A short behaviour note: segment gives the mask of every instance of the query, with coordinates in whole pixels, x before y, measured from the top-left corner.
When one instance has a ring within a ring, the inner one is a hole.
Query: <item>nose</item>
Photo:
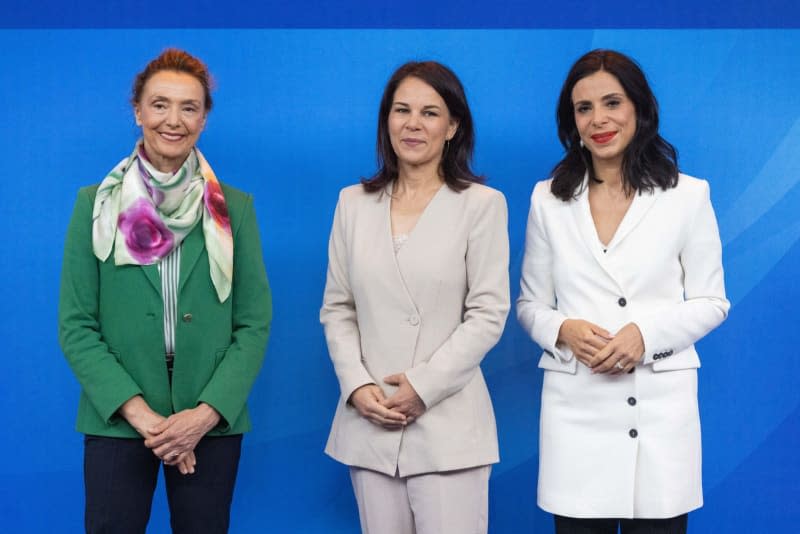
[[[406,122],[406,128],[413,130],[416,130],[420,128],[420,115],[415,112],[410,113]]]
[[[170,107],[170,108],[167,114],[166,120],[166,124],[171,127],[176,127],[180,125],[180,110],[176,107]]]
[[[592,124],[599,126],[605,124],[608,120],[606,112],[602,109],[594,109],[592,116]]]

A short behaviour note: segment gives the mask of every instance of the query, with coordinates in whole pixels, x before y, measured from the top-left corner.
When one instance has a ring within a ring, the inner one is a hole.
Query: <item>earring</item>
[[[584,148],[584,143],[583,139],[580,139],[579,144],[581,148]]]
[[[448,150],[449,150],[450,140],[451,139],[446,139],[445,143],[444,150],[443,154],[447,154]]]

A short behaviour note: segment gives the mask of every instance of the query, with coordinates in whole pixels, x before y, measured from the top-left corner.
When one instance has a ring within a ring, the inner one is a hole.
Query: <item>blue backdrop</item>
[[[580,11],[573,0],[558,12],[519,7],[446,12],[437,6],[431,19],[418,12],[413,17],[353,2],[325,11],[288,7],[276,15],[268,10],[228,10],[218,19],[201,9],[162,25],[153,10],[123,11],[114,1],[101,11],[11,2],[0,32],[0,159],[3,163],[0,203],[6,223],[0,269],[2,328],[7,365],[0,377],[0,402],[4,415],[0,460],[0,515],[6,532],[79,532],[82,528],[82,441],[72,427],[79,389],[56,343],[56,308],[63,236],[78,186],[99,181],[131,148],[138,134],[127,99],[133,75],[168,44],[185,48],[207,61],[218,82],[214,108],[199,144],[221,179],[255,194],[267,268],[274,290],[275,319],[265,365],[250,398],[255,430],[246,437],[234,504],[232,532],[357,532],[357,513],[346,469],[321,453],[339,393],[318,320],[326,263],[327,236],[338,189],[374,172],[375,115],[384,83],[395,67],[409,59],[438,59],[455,69],[467,89],[477,128],[476,169],[507,196],[510,213],[512,297],[517,295],[529,192],[561,156],[554,121],[556,96],[570,63],[591,47],[612,47],[634,56],[642,64],[660,101],[664,136],[679,148],[681,170],[709,180],[722,235],[728,294],[733,305],[728,321],[699,344],[706,506],[689,517],[694,532],[792,532],[799,522],[800,362],[796,346],[800,231],[800,109],[798,105],[800,34],[796,6],[767,12],[747,4],[720,15],[709,5],[631,12],[618,19],[596,6]],[[496,409],[502,458],[491,476],[491,533],[551,532],[551,518],[536,508],[539,391],[538,348],[524,335],[512,314],[500,343],[483,364]],[[165,532],[168,521],[163,492],[158,493],[149,532]],[[186,29],[145,29],[164,25]]]

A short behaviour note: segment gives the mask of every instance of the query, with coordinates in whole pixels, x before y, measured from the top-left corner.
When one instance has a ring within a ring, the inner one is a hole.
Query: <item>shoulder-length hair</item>
[[[388,127],[388,118],[396,91],[401,82],[409,77],[416,77],[429,85],[443,98],[452,119],[459,123],[455,134],[445,147],[440,165],[440,172],[446,184],[454,191],[462,191],[472,183],[482,183],[484,178],[473,173],[471,166],[474,147],[474,137],[473,122],[463,86],[455,74],[445,66],[435,61],[407,62],[397,69],[389,80],[384,90],[379,109],[376,147],[378,170],[374,176],[361,180],[366,192],[378,192],[398,178],[398,166],[397,157],[391,145]]]
[[[596,49],[579,58],[569,71],[560,93],[556,114],[559,138],[566,151],[566,156],[553,168],[551,190],[555,196],[565,201],[576,198],[588,170],[589,180],[600,182],[593,169],[591,153],[580,145],[580,137],[576,127],[572,95],[573,89],[578,81],[601,70],[609,73],[617,79],[634,106],[636,117],[636,129],[633,137],[623,154],[622,169],[623,187],[632,192],[652,192],[655,186],[665,190],[676,186],[678,181],[677,153],[674,147],[658,134],[658,104],[643,72],[634,60],[617,51]]]

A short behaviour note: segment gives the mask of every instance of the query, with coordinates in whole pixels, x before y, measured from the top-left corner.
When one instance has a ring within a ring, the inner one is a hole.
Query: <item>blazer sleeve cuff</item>
[[[660,341],[656,333],[657,329],[650,319],[644,318],[635,322],[642,336],[644,347],[644,354],[642,358],[641,363],[645,365],[650,365],[671,356],[677,352],[674,347],[667,346],[667,344]]]
[[[443,399],[441,383],[440,379],[444,381],[444,377],[439,377],[432,375],[427,363],[415,366],[405,371],[405,375],[414,390],[428,409],[439,402]]]
[[[118,413],[119,409],[129,400],[138,395],[143,395],[142,391],[131,379],[129,383],[123,385],[108,393],[108,397],[104,399],[95,398],[93,403],[103,421],[107,425],[112,426],[125,419]]]
[[[353,392],[364,385],[372,384],[376,384],[375,380],[362,365],[360,365],[346,371],[342,371],[338,373],[341,395],[345,402],[349,400]]]
[[[566,363],[572,360],[574,356],[571,350],[567,346],[559,347],[557,344],[558,336],[561,326],[567,318],[559,313],[551,316],[545,325],[546,335],[542,348],[546,354],[562,363]]]

